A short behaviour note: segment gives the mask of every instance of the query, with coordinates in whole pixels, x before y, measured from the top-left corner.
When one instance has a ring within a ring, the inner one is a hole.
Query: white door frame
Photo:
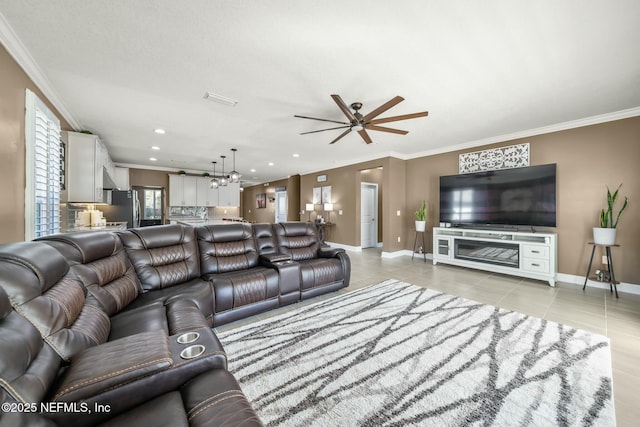
[[[378,183],[361,182],[361,195],[360,199],[361,211],[360,215],[361,217],[361,231],[360,229],[361,237],[361,247],[364,248],[363,241],[363,237],[365,234],[365,228],[362,224],[362,217],[363,197],[362,199],[363,190],[368,189],[374,189],[374,198],[373,221],[375,224],[373,231],[373,245],[368,247],[376,247],[378,244],[378,208],[379,210],[378,201]]]
[[[286,190],[282,190],[284,191],[277,191],[275,194],[276,199],[275,202],[275,221],[276,223],[281,222],[286,222],[287,218],[287,194]],[[281,199],[284,199],[284,212],[280,212],[280,207],[279,209]],[[281,215],[282,213],[284,216],[284,221],[279,221],[278,217]]]

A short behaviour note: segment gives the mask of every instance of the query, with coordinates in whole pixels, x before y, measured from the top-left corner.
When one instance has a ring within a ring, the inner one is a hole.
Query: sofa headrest
[[[200,263],[198,249],[198,243],[195,237],[195,227],[176,224],[132,229],[118,233],[128,256],[135,270],[144,292],[168,287],[194,279],[200,276]]]
[[[256,240],[257,248],[260,255],[265,255],[270,254],[277,253],[277,246],[272,223],[257,223],[252,225],[253,230]]]
[[[108,316],[99,309],[85,304],[87,290],[61,253],[44,242],[21,242],[0,246],[0,284],[10,299],[12,307],[33,326],[62,359],[68,360],[83,349],[106,341],[110,330],[110,321]]]
[[[11,269],[12,265],[18,268],[15,270],[18,275],[31,275],[27,280],[31,281],[34,274],[39,283],[38,295],[47,290],[65,276],[69,270],[69,265],[65,258],[58,251],[46,244],[39,242],[19,242],[0,245],[0,262],[5,263],[2,268]],[[16,289],[15,296],[9,289],[16,287],[20,287],[20,283],[15,282],[15,277],[7,277],[7,274],[0,274],[0,284],[7,289],[7,293],[14,298],[23,291]]]
[[[81,232],[77,233],[73,233],[50,235],[36,240],[51,244],[64,254],[67,259],[83,264],[86,264],[104,258],[111,256],[118,251],[122,249],[122,245],[119,239],[114,233],[108,232]]]
[[[317,237],[317,228],[315,224],[307,222],[286,222],[284,223],[275,224],[276,229],[278,235],[289,237],[308,236],[315,238]]]
[[[166,225],[152,226],[132,229],[118,233],[126,247],[130,249],[150,249],[180,244],[195,241],[195,231],[194,227],[177,224]],[[136,236],[135,238],[129,237],[132,235]]]
[[[202,226],[196,228],[196,231],[198,240],[204,240],[213,243],[218,243],[236,241],[240,241],[253,238],[250,224],[242,223],[232,223],[228,224],[222,224]]]
[[[293,260],[298,261],[315,258],[318,256],[318,251],[320,247],[320,242],[317,233],[318,230],[315,224],[311,223],[295,222],[282,223],[274,224],[280,253],[291,255]]]

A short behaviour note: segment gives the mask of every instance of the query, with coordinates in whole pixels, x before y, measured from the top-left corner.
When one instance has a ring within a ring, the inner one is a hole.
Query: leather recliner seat
[[[212,329],[198,329],[203,335],[201,341],[210,351],[194,362],[179,358],[181,347],[174,336],[169,336],[162,330],[139,333],[108,342],[110,319],[102,309],[89,303],[88,292],[77,272],[57,250],[42,242],[24,242],[0,246],[0,398],[17,409],[0,412],[0,426],[75,426],[96,425],[104,422],[116,426],[146,425],[173,426],[237,425],[256,426],[261,424],[232,375],[226,369],[226,356],[216,346]],[[97,403],[108,409],[102,412],[93,410]],[[79,405],[64,407],[56,404]]]
[[[343,250],[321,247],[314,224],[250,224],[237,223],[198,227],[175,225],[140,228],[117,233],[80,233],[49,236],[38,241],[0,245],[0,385],[0,397],[3,402],[68,402],[109,403],[110,412],[90,415],[60,412],[14,416],[0,414],[0,425],[93,425],[103,422],[113,425],[261,425],[232,375],[226,369],[226,355],[211,327],[347,286],[350,274],[349,258]],[[205,349],[202,355],[189,361],[179,357],[184,345],[177,343],[177,335],[196,330]]]

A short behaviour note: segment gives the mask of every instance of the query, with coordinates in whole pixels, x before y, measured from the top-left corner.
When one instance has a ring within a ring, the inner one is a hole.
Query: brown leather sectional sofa
[[[345,287],[349,285],[350,261],[344,251],[322,246],[313,223],[253,224],[234,223],[199,227],[172,225],[133,229],[117,233],[82,233],[54,235],[35,241],[0,245],[0,427],[9,426],[231,426],[262,426],[233,376],[227,370],[226,354],[211,327]]]

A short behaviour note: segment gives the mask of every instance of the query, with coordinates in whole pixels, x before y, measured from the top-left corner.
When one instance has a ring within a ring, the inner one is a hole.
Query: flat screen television
[[[475,225],[518,225],[556,227],[556,164],[543,165],[447,176],[440,176],[440,222],[449,223],[454,226]]]

